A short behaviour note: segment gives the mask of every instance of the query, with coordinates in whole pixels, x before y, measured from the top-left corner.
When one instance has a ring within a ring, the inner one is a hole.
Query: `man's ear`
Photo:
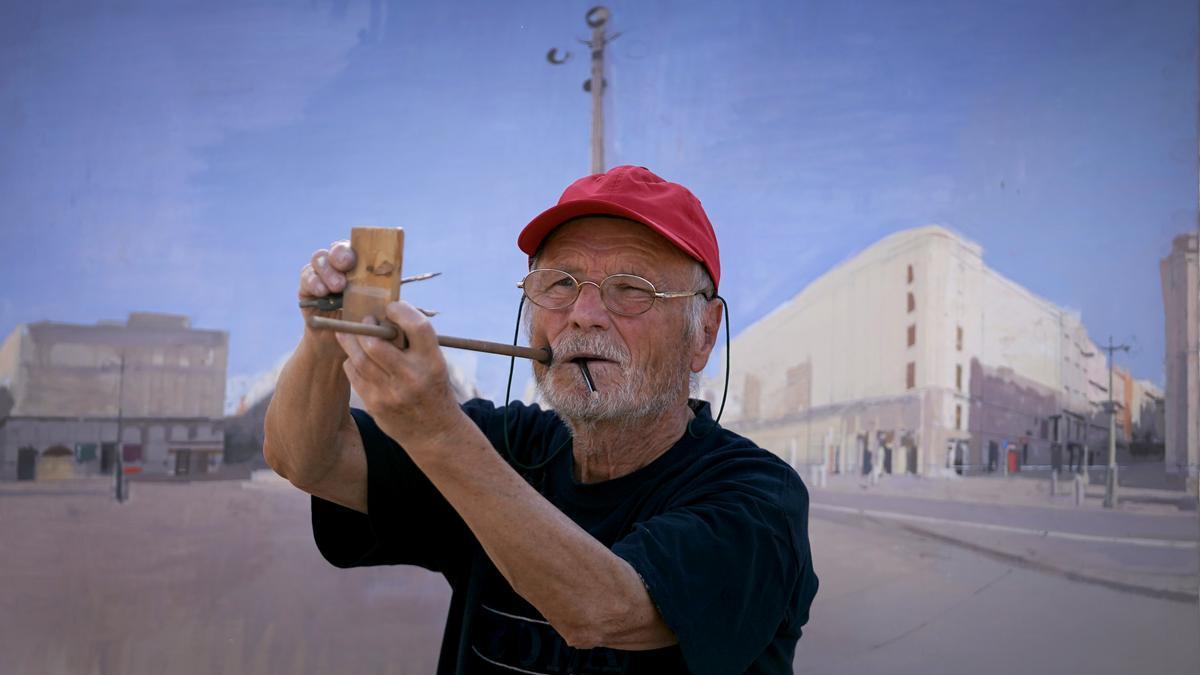
[[[718,336],[722,318],[723,303],[718,299],[709,300],[703,311],[702,332],[693,339],[699,341],[695,346],[690,366],[692,372],[701,372],[706,366]]]

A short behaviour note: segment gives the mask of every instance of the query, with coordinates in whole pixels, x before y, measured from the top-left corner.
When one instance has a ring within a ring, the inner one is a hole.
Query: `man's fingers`
[[[356,263],[356,256],[348,240],[340,240],[331,245],[329,251],[329,264],[336,270],[343,273],[352,270]]]
[[[403,301],[396,301],[387,305],[385,309],[387,318],[396,325],[407,337],[409,350],[424,353],[438,350],[437,335],[427,317],[418,309]]]
[[[348,333],[338,332],[334,335],[347,356],[347,361],[351,362],[361,379],[374,380],[386,379],[386,375],[379,365],[367,352],[363,344],[362,340],[376,340],[372,338]]]
[[[332,266],[329,252],[322,250],[313,255],[312,266],[326,287],[333,292],[340,292],[346,287],[346,279],[344,274]]]
[[[301,295],[305,297],[316,298],[328,296],[329,292],[328,287],[321,281],[319,277],[310,265],[306,265],[301,274]]]
[[[398,343],[371,336],[358,336],[358,343],[362,349],[365,357],[371,360],[380,371],[397,377],[408,370]],[[379,325],[373,316],[368,316],[363,319],[363,323],[370,325]]]

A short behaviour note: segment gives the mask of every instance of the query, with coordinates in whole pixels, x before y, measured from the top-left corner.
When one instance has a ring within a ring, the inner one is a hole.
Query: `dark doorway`
[[[174,474],[178,476],[181,475],[189,475],[191,468],[191,450],[185,449],[180,449],[175,451],[175,461]]]
[[[108,474],[112,472],[115,463],[116,455],[116,443],[104,443],[101,445],[100,468],[101,474]]]
[[[888,474],[892,474],[892,461],[893,451],[890,446],[883,446],[883,471]]]
[[[32,481],[36,479],[36,469],[38,453],[36,449],[31,447],[23,447],[18,450],[17,475],[18,480]]]
[[[917,474],[918,470],[917,465],[917,449],[914,444],[906,446],[907,456],[907,472],[911,474]]]

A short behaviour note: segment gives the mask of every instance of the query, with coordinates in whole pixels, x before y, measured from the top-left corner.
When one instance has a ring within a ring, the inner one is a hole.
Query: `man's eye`
[[[616,285],[616,291],[622,294],[628,295],[645,294],[650,293],[649,289],[648,289],[643,286],[622,283]]]
[[[568,278],[564,278],[555,282],[552,286],[555,287],[565,288],[574,287],[575,283],[572,279]]]

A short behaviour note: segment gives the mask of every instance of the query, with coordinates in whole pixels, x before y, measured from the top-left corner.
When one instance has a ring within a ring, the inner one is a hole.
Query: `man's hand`
[[[387,304],[386,317],[407,337],[408,347],[402,351],[397,343],[373,337],[338,332],[335,339],[348,356],[343,368],[352,386],[362,399],[367,410],[385,433],[411,452],[421,448],[438,447],[437,439],[449,436],[456,429],[470,423],[456,401],[450,386],[445,359],[437,343],[436,334],[428,320],[419,310],[402,301]],[[376,324],[369,316],[363,323]]]
[[[347,239],[331,243],[329,249],[319,249],[312,254],[309,262],[301,269],[298,297],[300,301],[319,299],[334,293],[340,293],[345,290],[347,282],[346,273],[353,269],[356,263],[356,256]],[[330,312],[321,311],[314,308],[302,308],[301,312],[305,320],[305,338],[320,352],[338,351],[338,345],[332,331],[313,331],[307,327],[307,317],[314,314],[336,318],[341,318],[341,310]]]

